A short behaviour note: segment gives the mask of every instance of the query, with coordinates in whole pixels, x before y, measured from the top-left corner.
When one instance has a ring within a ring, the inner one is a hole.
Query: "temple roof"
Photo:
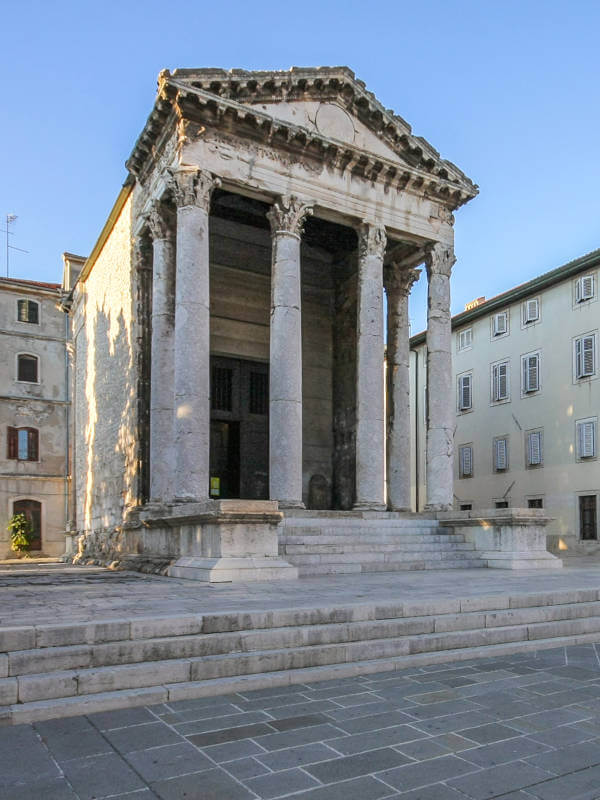
[[[228,70],[208,68],[164,70],[160,73],[158,96],[153,110],[127,164],[131,172],[137,174],[154,150],[161,131],[174,107],[178,106],[180,115],[187,118],[196,108],[213,113],[217,124],[225,115],[248,124],[253,116],[253,125],[267,137],[299,147],[319,147],[330,156],[329,143],[339,144],[355,153],[354,161],[367,161],[371,175],[388,174],[391,164],[407,171],[413,184],[416,176],[422,185],[430,184],[431,193],[446,201],[448,208],[455,208],[477,195],[477,186],[453,163],[442,158],[437,150],[423,138],[413,134],[410,125],[392,110],[385,108],[347,66],[334,67],[294,67],[285,71],[249,71],[237,69]],[[318,119],[307,121],[307,115],[290,116],[289,107],[303,105],[313,107],[325,106],[325,114],[330,116],[328,129],[323,129]],[[359,122],[372,135],[369,143],[350,141],[344,135],[344,116]]]

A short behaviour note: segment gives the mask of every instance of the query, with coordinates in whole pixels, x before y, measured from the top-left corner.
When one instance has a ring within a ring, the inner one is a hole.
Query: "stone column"
[[[426,341],[427,347],[427,427],[426,450],[426,473],[427,491],[426,510],[435,511],[451,509],[453,504],[453,431],[454,391],[452,375],[450,296],[450,274],[455,261],[453,246],[449,244],[436,243],[430,249],[426,259],[428,282],[428,321]]]
[[[384,383],[383,302],[383,261],[387,238],[384,226],[363,224],[359,232],[357,335],[356,402],[356,492],[355,509],[385,510]]]
[[[305,218],[312,213],[312,209],[295,197],[288,196],[278,199],[267,214],[272,229],[272,260],[270,338],[270,408],[269,429],[270,465],[270,499],[279,501],[280,507],[303,507],[302,494],[302,342],[301,319],[301,275],[300,256],[301,234]]]
[[[210,302],[209,279],[209,230],[208,226],[211,192],[221,182],[210,173],[194,168],[184,168],[175,170],[173,186],[177,210],[175,319],[175,498],[178,502],[208,500],[209,480],[210,400]]]
[[[150,386],[150,501],[156,503],[165,503],[173,498],[174,404],[174,355],[173,344],[174,340],[175,290],[175,218],[160,201],[154,201],[148,219],[148,225],[151,233],[153,249],[152,270],[152,318]]]
[[[393,511],[411,511],[410,391],[408,297],[413,284],[418,280],[421,271],[412,267],[406,268],[391,263],[384,271],[384,278],[387,297],[387,448],[386,457],[388,508]]]

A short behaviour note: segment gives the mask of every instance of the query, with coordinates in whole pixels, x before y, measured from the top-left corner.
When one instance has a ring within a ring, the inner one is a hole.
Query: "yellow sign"
[[[210,477],[210,495],[213,497],[220,497],[220,477]]]

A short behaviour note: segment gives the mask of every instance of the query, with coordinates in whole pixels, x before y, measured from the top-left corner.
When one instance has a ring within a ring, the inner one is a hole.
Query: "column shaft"
[[[410,355],[409,332],[408,296],[413,283],[418,279],[420,271],[412,268],[404,269],[392,265],[386,269],[387,311],[387,448],[386,453],[388,508],[395,511],[411,511],[410,384],[410,372],[409,359]]]
[[[428,279],[427,374],[427,431],[426,452],[427,510],[450,510],[453,504],[453,457],[454,453],[453,434],[453,402],[450,297],[450,273],[455,260],[452,246],[439,243],[432,246],[426,262]]]
[[[208,499],[209,483],[210,399],[210,298],[209,275],[209,219],[210,195],[217,181],[208,173],[196,169],[175,171],[175,193],[177,206],[175,325],[175,498],[180,501],[201,501]]]
[[[269,421],[270,479],[270,499],[279,501],[281,507],[303,507],[302,452],[302,357],[300,237],[304,218],[313,211],[295,197],[284,197],[277,201],[268,215],[272,229],[272,256],[270,346],[270,417]]]
[[[386,242],[385,228],[377,226],[362,225],[359,234],[357,340],[356,439],[356,493],[355,508],[385,510],[384,393],[383,292],[383,259]]]

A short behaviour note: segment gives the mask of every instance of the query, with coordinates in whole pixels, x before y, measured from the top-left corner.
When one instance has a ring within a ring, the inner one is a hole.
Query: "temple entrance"
[[[215,498],[268,499],[269,493],[269,436],[268,423],[269,401],[269,366],[263,363],[219,357],[211,357],[211,419],[210,442],[210,497]]]

